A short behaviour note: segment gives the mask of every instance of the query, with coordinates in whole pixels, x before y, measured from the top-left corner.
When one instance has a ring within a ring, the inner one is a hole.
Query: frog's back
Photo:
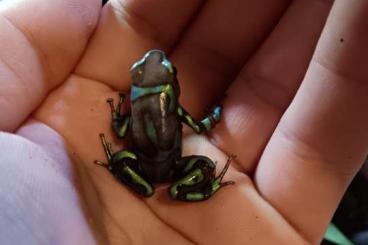
[[[162,93],[160,94],[148,95],[144,98],[132,104],[132,121],[131,125],[133,141],[135,146],[139,152],[143,153],[148,157],[153,157],[161,152],[172,151],[176,144],[178,136],[181,136],[181,125],[179,122],[175,111],[171,111],[167,110],[169,105],[167,103],[163,105],[160,99],[166,94]]]
[[[163,105],[162,100],[163,94],[147,95],[145,98],[132,104],[132,119],[131,123],[132,137],[134,144],[136,154],[137,153],[140,166],[145,173],[149,176],[152,182],[164,182],[168,180],[172,166],[181,156],[181,148],[182,128],[175,111],[166,110],[168,104]]]
[[[132,102],[131,107],[131,132],[135,150],[138,156],[139,165],[143,172],[151,178],[152,182],[162,182],[166,181],[173,164],[175,164],[181,156],[181,145],[182,127],[177,115],[176,110],[178,103],[178,99],[180,92],[179,85],[176,76],[176,70],[166,58],[162,51],[155,50],[147,53],[143,59],[134,64],[131,71],[133,82],[131,98]]]

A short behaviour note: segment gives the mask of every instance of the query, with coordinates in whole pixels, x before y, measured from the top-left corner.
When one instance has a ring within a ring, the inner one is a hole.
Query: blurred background
[[[332,220],[333,225],[330,226],[326,234],[325,241],[321,244],[333,244],[350,245],[348,244],[364,245],[368,245],[368,197],[367,193],[368,187],[368,162],[367,160],[349,187],[342,200]]]

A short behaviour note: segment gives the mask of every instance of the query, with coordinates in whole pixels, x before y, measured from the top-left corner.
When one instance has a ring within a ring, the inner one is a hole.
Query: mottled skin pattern
[[[124,138],[129,129],[134,148],[129,151],[123,150],[114,153],[111,148],[111,144],[106,142],[104,135],[100,135],[108,160],[108,164],[98,161],[94,162],[106,167],[121,181],[129,186],[138,193],[147,197],[155,193],[153,184],[158,183],[172,182],[168,192],[173,199],[188,201],[197,201],[206,200],[222,187],[234,182],[221,182],[231,160],[231,156],[218,178],[215,173],[216,165],[206,156],[181,156],[182,128],[182,123],[188,124],[197,134],[211,130],[220,120],[221,107],[216,107],[210,115],[199,122],[193,119],[178,102],[180,91],[176,69],[172,65],[163,52],[158,50],[151,50],[143,58],[132,66],[131,73],[133,81],[131,95],[131,113],[123,116],[119,111],[125,98],[125,94],[120,94],[120,101],[115,108],[112,99],[108,99],[112,114],[112,126],[118,138]]]

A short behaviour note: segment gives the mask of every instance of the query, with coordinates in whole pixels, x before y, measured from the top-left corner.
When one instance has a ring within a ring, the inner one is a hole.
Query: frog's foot
[[[109,164],[98,160],[95,160],[94,163],[100,166],[108,168]]]
[[[213,185],[213,187],[214,193],[222,187],[228,185],[232,185],[236,183],[234,181],[230,181],[222,182],[223,178],[227,171],[229,167],[232,160],[236,158],[236,156],[234,155],[230,155],[228,158],[226,163],[220,174],[215,180],[212,185]]]
[[[114,103],[114,99],[113,98],[109,98],[105,101],[110,105],[111,113],[115,113]]]
[[[102,132],[99,136],[104,149],[104,151],[109,162],[110,162],[112,155],[112,145],[106,141],[105,135]],[[95,160],[94,162],[95,164],[107,167],[110,165],[101,161]]]
[[[218,177],[215,177],[215,164],[208,158],[204,156],[190,156],[182,158],[186,163],[184,169],[180,169],[186,175],[173,184],[169,189],[169,193],[172,198],[177,200],[188,201],[200,201],[205,200],[209,198],[220,189],[225,186],[230,185],[235,183],[232,181],[222,182],[224,176],[227,171],[230,164],[234,156],[229,157],[225,166]]]
[[[125,100],[126,94],[121,92],[119,94],[119,101],[115,109],[114,104],[114,100],[113,98],[109,98],[105,101],[110,105],[111,113],[115,114],[113,113],[116,113],[118,115],[120,115],[121,111],[121,107]]]

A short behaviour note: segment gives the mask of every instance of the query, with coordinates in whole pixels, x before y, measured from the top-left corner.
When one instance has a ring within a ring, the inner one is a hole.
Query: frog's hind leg
[[[136,192],[146,197],[150,196],[154,193],[154,189],[152,185],[147,181],[143,178],[139,172],[137,165],[137,159],[136,155],[132,152],[124,150],[113,153],[112,147],[111,143],[107,142],[105,138],[104,134],[100,134],[100,138],[107,158],[109,163],[105,163],[101,161],[95,160],[94,163],[99,165],[105,167],[121,181],[127,185]]]
[[[216,192],[221,188],[227,185],[234,184],[234,181],[222,182],[224,176],[234,156],[229,157],[225,166],[218,177],[215,177],[215,171],[216,167],[215,163],[208,158],[204,156],[197,156],[193,155],[193,156],[184,157],[181,164],[183,167],[177,175],[180,174],[183,176],[177,181],[169,187],[169,193],[172,198],[177,200],[188,201],[200,201],[205,200],[209,198]]]
[[[111,163],[112,167],[111,172],[121,181],[127,185],[133,190],[139,194],[145,197],[152,196],[154,192],[154,188],[152,184],[147,181],[142,175],[139,170],[137,163],[137,156],[133,152],[125,150],[117,152],[113,154]]]

